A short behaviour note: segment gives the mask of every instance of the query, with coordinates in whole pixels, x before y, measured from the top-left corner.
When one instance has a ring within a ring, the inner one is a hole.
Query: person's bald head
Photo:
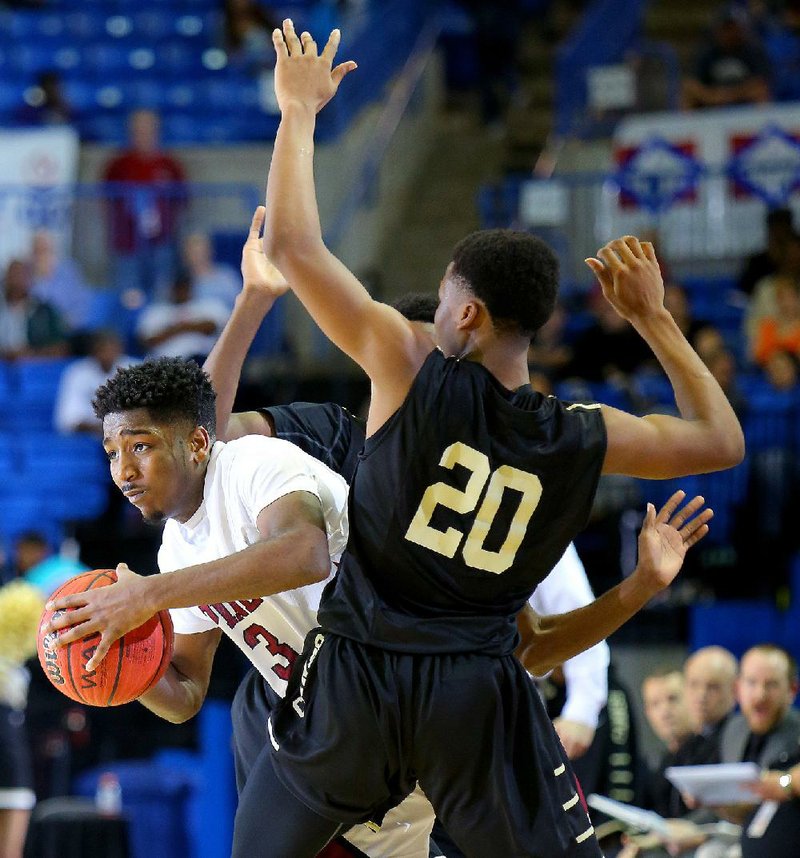
[[[737,660],[728,650],[718,646],[709,646],[698,650],[686,660],[684,667],[685,695],[693,730],[699,733],[716,725],[735,708],[735,685],[738,667]]]

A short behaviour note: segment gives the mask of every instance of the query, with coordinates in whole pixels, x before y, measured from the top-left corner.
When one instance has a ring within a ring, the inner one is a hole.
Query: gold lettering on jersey
[[[541,480],[535,475],[504,464],[492,473],[488,456],[461,442],[456,442],[445,449],[439,464],[451,470],[457,463],[472,472],[463,492],[439,481],[427,488],[405,535],[409,541],[449,558],[454,557],[464,536],[463,532],[451,526],[444,532],[429,526],[436,507],[440,505],[462,515],[472,512],[477,506],[484,488],[489,483],[485,496],[464,544],[463,557],[467,566],[500,575],[511,566],[523,540],[529,523],[541,499],[542,489]],[[502,546],[498,551],[487,551],[483,546],[498,512],[506,489],[512,489],[522,494],[522,498],[513,518]]]
[[[448,446],[438,464],[450,470],[457,464],[467,468],[472,473],[463,492],[439,481],[426,489],[419,507],[405,535],[408,540],[450,558],[454,556],[463,537],[463,533],[452,527],[443,532],[432,528],[429,523],[438,504],[459,513],[464,514],[474,511],[484,486],[490,475],[490,464],[487,456],[460,442]]]
[[[510,567],[523,540],[530,520],[538,505],[542,494],[541,480],[536,476],[504,464],[493,473],[485,496],[463,548],[464,561],[471,567],[499,574]],[[500,507],[506,488],[522,493],[522,498],[511,522],[507,536],[501,548],[497,552],[485,550],[483,546]]]

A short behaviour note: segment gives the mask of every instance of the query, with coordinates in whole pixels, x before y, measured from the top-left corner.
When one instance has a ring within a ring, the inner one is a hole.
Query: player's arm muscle
[[[640,418],[603,404],[601,408],[606,426],[608,442],[603,467],[603,474],[620,474],[649,479],[669,478],[720,470],[729,467],[740,459],[740,433],[737,428],[732,428],[730,438],[703,419],[651,413]]]
[[[309,492],[295,491],[280,498],[261,511],[257,519],[261,540],[240,551],[222,558],[145,579],[147,607],[151,614],[165,608],[191,607],[197,605],[263,597],[324,580],[330,574],[330,559],[323,513],[319,499]]]
[[[314,185],[313,160],[315,114],[304,106],[292,103],[284,109],[274,148],[267,186],[267,214],[264,233],[265,252],[285,275],[292,289],[326,335],[365,370],[373,382],[373,391],[388,401],[375,403],[388,417],[402,402],[416,374],[431,346],[397,311],[373,300],[362,284],[326,247],[322,237]]]
[[[210,679],[213,659],[221,637],[221,631],[214,629],[194,634],[175,634],[174,650],[170,665],[161,680],[149,691],[138,698],[143,705],[160,717],[173,723],[181,723],[196,715],[205,699]]]

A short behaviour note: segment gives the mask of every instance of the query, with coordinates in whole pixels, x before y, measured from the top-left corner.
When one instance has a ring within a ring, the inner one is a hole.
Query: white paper
[[[636,806],[630,805],[596,794],[590,794],[586,800],[589,806],[636,829],[643,831],[650,831],[663,836],[668,834],[669,828],[666,820],[654,811],[645,810]]]
[[[760,780],[760,768],[754,763],[736,763],[734,764],[718,764],[695,766],[668,767],[665,771],[665,775],[680,792],[689,794],[702,804],[712,806],[718,805],[757,804],[760,800],[745,786]]]

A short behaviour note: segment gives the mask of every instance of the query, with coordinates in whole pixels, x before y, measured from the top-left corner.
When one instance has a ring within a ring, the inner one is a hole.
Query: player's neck
[[[195,477],[187,488],[180,511],[170,516],[182,524],[184,524],[192,518],[200,507],[204,499],[205,478],[207,471],[207,462]]]
[[[477,339],[465,357],[483,365],[506,390],[514,390],[530,382],[527,354],[530,339],[520,336],[509,335],[500,337],[494,336]]]

